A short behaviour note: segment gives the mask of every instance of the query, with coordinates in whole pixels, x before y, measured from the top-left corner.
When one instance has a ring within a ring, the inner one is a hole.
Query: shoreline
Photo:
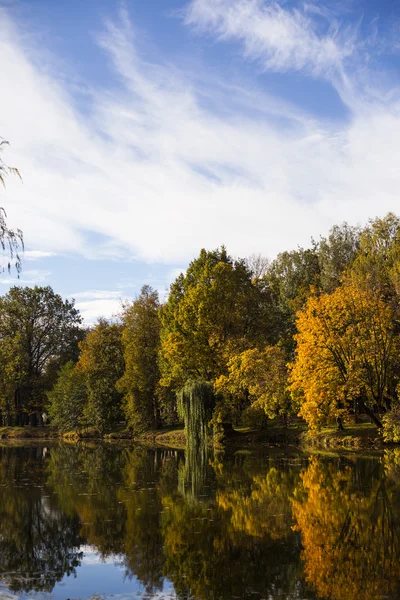
[[[295,447],[301,450],[320,450],[356,452],[367,450],[379,451],[397,445],[385,443],[376,428],[371,423],[347,424],[345,430],[341,431],[329,426],[317,432],[309,432],[303,423],[298,422],[293,425],[286,427],[280,424],[270,424],[267,428],[260,430],[253,430],[242,428],[234,430],[219,443],[215,444],[217,448],[248,449],[275,447]],[[186,438],[183,428],[173,427],[147,432],[135,438],[127,430],[120,428],[102,435],[96,430],[62,433],[50,426],[38,427],[24,426],[26,427],[0,427],[0,443],[25,442],[64,442],[69,443],[99,441],[106,443],[123,443],[124,445],[138,443],[142,445],[157,447],[163,447],[184,450],[186,445]]]

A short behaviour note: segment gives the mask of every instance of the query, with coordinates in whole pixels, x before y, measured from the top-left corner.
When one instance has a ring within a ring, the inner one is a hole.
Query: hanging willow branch
[[[215,405],[215,396],[213,387],[211,383],[200,381],[188,382],[180,391],[177,396],[177,404],[179,417],[184,421],[186,438],[188,444],[195,448],[201,446],[207,446],[209,439],[209,423],[212,417],[212,412]]]
[[[206,468],[208,461],[209,444],[211,436],[211,430],[209,423],[212,417],[212,412],[215,405],[215,396],[212,384],[201,381],[187,383],[178,394],[177,399],[178,414],[185,424],[186,443],[185,464],[180,475],[180,488],[182,493],[190,492],[191,496],[195,497],[200,493],[206,477]]]
[[[0,245],[4,252],[8,255],[7,268],[10,273],[13,261],[15,261],[13,265],[17,271],[18,277],[22,267],[20,253],[24,248],[23,235],[21,229],[9,229],[6,222],[7,215],[4,208],[0,207]],[[16,175],[21,179],[20,173],[17,168],[8,166],[0,156],[0,182],[5,188],[5,180],[8,175]],[[0,141],[0,154],[3,150],[5,145],[10,145],[6,140],[2,139]],[[1,266],[1,272],[5,270],[5,266]]]

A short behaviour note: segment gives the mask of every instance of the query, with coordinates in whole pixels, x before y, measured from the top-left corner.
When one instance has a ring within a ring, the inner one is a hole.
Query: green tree
[[[7,366],[0,358],[1,378],[4,387],[0,391],[0,395],[3,399],[2,409],[4,418],[11,419],[17,424],[26,424],[29,418],[31,424],[36,424],[37,414],[43,412],[45,393],[46,371],[50,363],[58,362],[61,367],[72,346],[76,345],[81,334],[80,329],[81,318],[72,301],[64,300],[49,287],[36,287],[32,288],[26,287],[12,287],[6,295],[0,298],[0,338],[2,346],[6,348],[12,358],[11,364]]]
[[[47,393],[49,404],[49,414],[52,420],[52,424],[56,426],[61,431],[69,431],[76,430],[85,424],[84,415],[87,403],[87,391],[85,377],[81,369],[77,368],[71,360],[60,369],[57,381],[52,390]]]
[[[268,418],[282,417],[285,422],[293,410],[290,392],[288,388],[288,372],[284,352],[277,346],[269,346],[262,350],[255,348],[247,350],[231,359],[228,364],[229,371],[228,375],[220,377],[216,382],[217,391],[233,398],[240,396],[246,399],[248,404],[261,409]]]
[[[160,343],[160,331],[161,325],[159,317],[160,304],[157,292],[149,286],[144,285],[138,298],[129,306],[125,307],[122,318],[123,322],[122,341],[124,350],[125,370],[123,376],[117,383],[117,387],[124,395],[124,410],[127,422],[136,434],[159,426],[161,421],[160,408],[157,391],[160,374],[158,366],[158,354]]]
[[[360,251],[354,263],[352,271],[359,283],[383,295],[387,301],[391,302],[398,314],[398,298],[400,294],[400,218],[389,212],[384,218],[371,220],[361,233],[360,240]]]
[[[103,318],[87,335],[84,341],[80,343],[81,355],[77,368],[81,370],[86,381],[88,400],[85,412],[85,417],[88,424],[94,426],[102,433],[114,423],[120,420],[122,416],[122,395],[116,388],[116,384],[123,374],[124,370],[124,363],[122,339],[122,328],[120,324],[111,324]]]
[[[297,311],[303,306],[314,289],[320,286],[320,268],[317,245],[314,241],[312,247],[308,249],[299,248],[293,251],[280,253],[274,261],[272,261],[263,279],[265,285],[273,298],[276,307],[275,312],[276,325],[279,338],[288,358],[292,356],[294,349],[293,337],[296,332],[295,320]]]
[[[226,371],[229,358],[251,346],[268,343],[275,333],[274,315],[271,306],[269,291],[252,279],[251,273],[243,260],[233,261],[224,248],[210,252],[202,250],[199,257],[192,262],[185,274],[181,274],[171,286],[169,298],[161,311],[162,328],[161,333],[160,365],[162,377],[161,385],[171,385],[178,390],[188,381],[204,380],[212,382]]]
[[[331,229],[327,238],[321,238],[318,245],[318,258],[320,269],[320,284],[322,289],[326,292],[330,292],[340,285],[343,274],[353,263],[358,254],[360,246],[360,238],[361,232],[359,227],[353,227],[344,222],[341,226],[335,226]]]

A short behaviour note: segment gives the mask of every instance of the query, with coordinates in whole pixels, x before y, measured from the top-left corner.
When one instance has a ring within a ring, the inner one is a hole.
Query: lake
[[[0,598],[53,598],[57,600],[100,597],[118,600],[142,598],[223,600],[228,599],[306,599],[363,600],[398,599],[400,594],[400,450],[385,451],[382,456],[319,456],[281,450],[210,455],[192,454],[185,459],[185,452],[140,447],[123,449],[111,445],[77,446],[43,446],[0,446]]]

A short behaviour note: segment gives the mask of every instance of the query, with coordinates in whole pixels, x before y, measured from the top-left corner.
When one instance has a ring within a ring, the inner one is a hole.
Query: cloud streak
[[[0,49],[3,67],[0,113],[7,116],[2,134],[13,142],[10,162],[19,166],[25,182],[10,181],[5,198],[11,226],[16,223],[24,230],[27,246],[47,254],[73,252],[88,259],[96,256],[185,264],[203,247],[213,248],[224,242],[232,254],[245,256],[257,251],[272,256],[285,249],[304,244],[342,219],[355,223],[400,207],[397,192],[400,185],[399,162],[400,112],[394,97],[384,104],[371,103],[354,110],[351,121],[331,123],[312,116],[257,89],[250,89],[228,82],[217,84],[203,73],[193,73],[163,64],[150,64],[142,59],[135,40],[135,28],[125,11],[117,22],[108,22],[98,41],[110,64],[110,86],[91,90],[90,109],[83,117],[70,90],[50,68],[45,71],[32,62],[30,49],[5,11],[0,11]],[[203,28],[221,39],[238,39],[243,45],[245,54],[263,62],[265,68],[285,70],[293,67],[323,77],[328,70],[339,72],[354,50],[352,37],[332,28],[321,33],[310,12],[289,11],[274,3],[234,0],[193,0],[186,14],[186,24]],[[90,319],[97,310],[115,311],[117,298],[80,299]],[[219,111],[207,105],[204,98],[212,98]]]
[[[242,43],[246,57],[259,60],[266,69],[277,71],[306,70],[314,75],[327,77],[332,71],[341,73],[344,61],[355,52],[355,33],[348,29],[342,32],[333,22],[324,33],[319,32],[318,22],[306,13],[295,8],[291,10],[282,8],[278,2],[258,0],[192,0],[186,12],[185,20],[186,24],[194,26],[201,31],[206,31],[218,36],[222,40],[236,40]]]

